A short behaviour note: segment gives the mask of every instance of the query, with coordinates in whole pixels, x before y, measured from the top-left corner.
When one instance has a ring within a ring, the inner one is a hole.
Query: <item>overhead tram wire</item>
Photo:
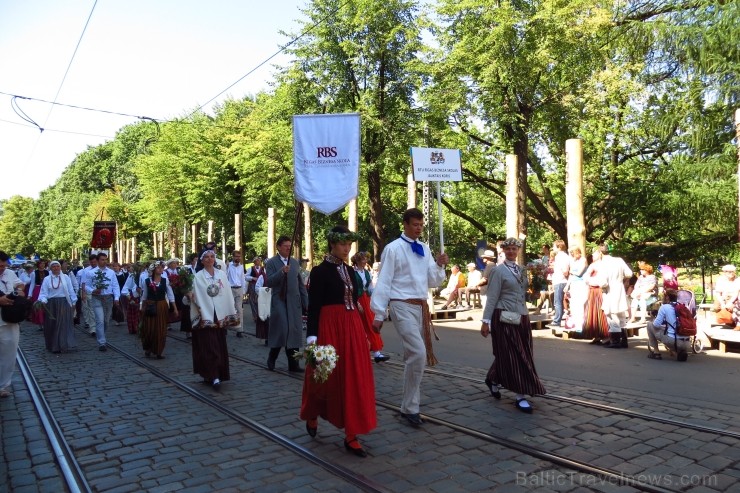
[[[27,165],[29,164],[33,157],[40,141],[44,129],[50,117],[57,99],[61,91],[81,43],[82,40],[85,34],[91,18],[95,10],[98,0],[94,0],[93,5],[81,33],[74,51],[69,62],[54,98],[54,102],[50,107],[42,126],[39,126],[40,132],[28,159]]]
[[[191,117],[197,112],[202,110],[207,105],[212,102],[220,96],[253,73],[282,52],[315,29],[317,27],[336,14],[340,10],[350,3],[353,0],[347,0],[322,18],[312,24],[299,35],[280,48],[279,50],[250,70],[244,75],[204,103],[190,113],[187,118]]]

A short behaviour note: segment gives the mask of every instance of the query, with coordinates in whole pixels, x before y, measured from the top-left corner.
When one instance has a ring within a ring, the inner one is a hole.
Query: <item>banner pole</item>
[[[443,228],[442,207],[440,185],[440,181],[436,181],[436,190],[438,202],[439,229],[440,241],[440,254],[444,254],[444,235]]]

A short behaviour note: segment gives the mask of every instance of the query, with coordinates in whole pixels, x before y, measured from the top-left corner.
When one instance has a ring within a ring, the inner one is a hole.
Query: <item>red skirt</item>
[[[43,325],[45,317],[43,309],[35,309],[31,310],[30,318],[30,322],[39,325]],[[37,301],[40,293],[41,287],[39,284],[34,287],[33,293],[31,293],[31,299],[34,304]]]
[[[383,342],[380,334],[375,332],[372,326],[375,315],[370,306],[370,297],[365,291],[359,299],[359,304],[363,307],[364,313],[361,317],[363,321],[363,326],[368,340],[370,344],[370,351],[380,351],[383,347]]]
[[[584,325],[582,334],[584,338],[608,338],[608,325],[606,317],[602,309],[602,291],[601,287],[590,286],[585,309]]]
[[[126,317],[128,333],[131,334],[136,334],[138,331],[140,309],[139,305],[138,298],[127,298],[125,303],[126,311]]]
[[[357,310],[347,311],[343,305],[327,305],[322,308],[319,319],[318,345],[332,345],[336,350],[338,357],[337,365],[325,383],[314,382],[312,369],[307,365],[305,373],[300,416],[302,420],[314,419],[320,416],[338,428],[343,429],[348,436],[368,433],[377,426],[374,379],[371,363],[368,353],[368,342],[361,317]]]

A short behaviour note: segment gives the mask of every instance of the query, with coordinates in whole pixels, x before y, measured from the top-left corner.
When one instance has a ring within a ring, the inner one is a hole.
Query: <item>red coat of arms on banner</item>
[[[91,248],[104,249],[109,249],[112,245],[115,239],[116,229],[116,222],[112,221],[95,221],[94,224],[93,237],[91,243]]]

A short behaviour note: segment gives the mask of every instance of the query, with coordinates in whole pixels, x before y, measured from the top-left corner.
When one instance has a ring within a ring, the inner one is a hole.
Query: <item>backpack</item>
[[[677,322],[675,330],[678,337],[688,337],[695,336],[697,333],[696,321],[690,310],[682,303],[673,303],[675,310]]]

